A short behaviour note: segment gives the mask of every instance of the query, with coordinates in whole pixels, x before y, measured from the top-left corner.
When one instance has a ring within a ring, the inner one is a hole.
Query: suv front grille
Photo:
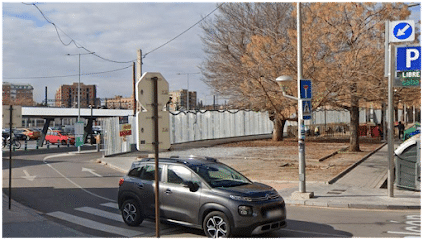
[[[252,201],[255,202],[264,201],[276,199],[280,198],[280,195],[276,193],[272,194],[266,194],[266,195],[262,197],[252,198]]]

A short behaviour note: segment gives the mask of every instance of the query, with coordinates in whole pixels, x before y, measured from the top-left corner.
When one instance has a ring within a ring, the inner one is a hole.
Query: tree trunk
[[[350,142],[349,151],[352,152],[360,152],[359,143],[359,99],[356,94],[357,90],[357,85],[353,84],[351,88],[351,94],[352,92],[351,98],[350,119]]]
[[[273,121],[274,123],[273,131],[273,135],[272,140],[275,141],[283,141],[283,131],[286,120],[281,120],[276,117],[275,117]]]

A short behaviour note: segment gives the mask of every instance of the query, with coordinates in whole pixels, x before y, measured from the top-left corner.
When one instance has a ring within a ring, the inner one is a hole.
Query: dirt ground
[[[220,145],[226,147],[245,147],[245,152],[238,158],[231,157],[230,159],[220,158],[220,161],[236,169],[252,180],[262,182],[277,188],[298,186],[298,143],[296,139],[290,138],[280,142],[275,142],[271,140],[261,140],[240,142]],[[348,152],[349,138],[330,139],[318,138],[306,140],[305,146],[306,156],[306,182],[327,182],[377,148],[382,144],[379,139],[365,138],[360,138],[360,148],[361,152]],[[321,158],[329,157],[322,161]],[[327,157],[333,153],[333,156]]]

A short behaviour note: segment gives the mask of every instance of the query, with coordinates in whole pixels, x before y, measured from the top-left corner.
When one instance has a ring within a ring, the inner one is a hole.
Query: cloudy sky
[[[219,3],[203,2],[183,2],[179,3],[167,2],[156,3],[152,2],[104,3],[98,2],[90,3],[78,2],[63,3],[51,2],[37,3],[38,8],[43,12],[47,19],[58,27],[58,33],[53,25],[47,22],[36,7],[18,2],[2,2],[3,24],[3,81],[15,83],[30,83],[34,88],[34,101],[41,102],[44,98],[45,86],[48,86],[48,99],[54,99],[54,94],[60,85],[78,82],[78,55],[68,56],[67,54],[88,53],[69,42],[73,39],[80,45],[111,62],[92,55],[81,55],[81,83],[97,85],[97,97],[108,98],[118,95],[129,97],[132,93],[132,63],[137,57],[137,49],[141,49],[146,56],[143,60],[143,72],[160,72],[169,83],[170,91],[187,88],[187,75],[177,73],[199,73],[198,67],[205,57],[201,40],[202,31],[198,24],[179,37],[159,49],[154,50],[188,29],[215,9]],[[201,81],[201,74],[190,74],[189,79],[189,89],[198,92],[198,98],[211,105],[213,97],[211,89]],[[413,14],[412,19],[420,19],[420,6],[412,8]],[[213,17],[218,10],[208,17]]]
[[[216,9],[217,3],[138,3],[134,2],[124,3],[59,3],[49,2],[36,4],[46,17],[58,27],[58,31],[63,43],[60,40],[54,26],[46,21],[36,7],[19,2],[3,3],[3,81],[15,83],[30,83],[34,88],[34,101],[41,102],[44,98],[46,85],[48,89],[48,99],[54,99],[54,94],[60,85],[78,82],[78,55],[68,56],[67,54],[87,53],[87,51],[78,48],[71,42],[70,36],[78,44],[106,59],[125,63],[117,63],[103,60],[93,55],[81,55],[81,83],[97,85],[97,95],[101,98],[109,98],[118,95],[129,97],[132,93],[132,61],[137,60],[137,49],[141,49],[144,54],[149,53],[143,60],[143,72],[160,72],[169,83],[170,90],[178,90],[187,87],[187,75],[178,75],[178,73],[199,73],[198,67],[204,59],[201,38],[201,28],[197,25],[168,44],[154,51],[153,50],[185,31],[204,17]],[[212,102],[211,90],[201,81],[201,74],[190,74],[189,79],[189,89],[199,92],[198,98]],[[83,74],[104,72],[123,68],[127,69],[107,73],[88,75]]]

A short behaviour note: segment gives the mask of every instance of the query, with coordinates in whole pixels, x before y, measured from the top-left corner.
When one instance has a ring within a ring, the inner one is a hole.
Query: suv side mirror
[[[191,192],[196,192],[199,188],[199,184],[197,183],[191,182],[193,181],[187,181],[189,182],[185,182],[187,183],[183,185],[186,187],[188,187]]]

